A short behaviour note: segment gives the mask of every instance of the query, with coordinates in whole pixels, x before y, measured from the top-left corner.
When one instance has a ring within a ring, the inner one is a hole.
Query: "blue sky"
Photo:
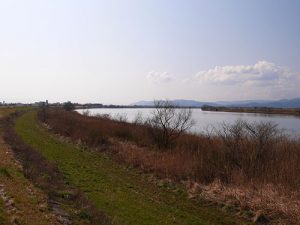
[[[75,0],[11,0],[0,2],[0,100],[29,102],[47,99],[51,102],[71,100],[77,102],[98,102],[120,104],[125,104],[141,100],[186,98],[206,101],[256,99],[274,99],[299,97],[300,73],[300,0],[200,0],[196,1],[156,0],[83,1]]]

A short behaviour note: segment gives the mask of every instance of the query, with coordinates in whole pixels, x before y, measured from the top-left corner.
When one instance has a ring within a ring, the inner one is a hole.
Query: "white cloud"
[[[260,61],[253,65],[244,65],[216,67],[205,71],[201,71],[196,74],[195,78],[201,82],[206,83],[216,84],[233,85],[239,85],[244,84],[249,86],[252,85],[266,85],[271,84],[278,85],[286,83],[294,76],[288,70],[273,63],[265,61]]]
[[[159,84],[164,83],[168,83],[174,81],[174,77],[169,74],[170,73],[164,72],[158,72],[152,71],[148,73],[146,77],[148,81],[150,81],[152,83]]]

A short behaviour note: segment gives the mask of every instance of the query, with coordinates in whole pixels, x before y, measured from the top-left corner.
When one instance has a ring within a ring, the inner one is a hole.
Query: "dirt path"
[[[22,169],[21,165],[15,160],[11,149],[6,145],[0,133],[0,197],[2,200],[6,219],[6,223],[11,224],[38,225],[45,224],[59,224],[56,220],[53,214],[49,211],[47,201],[47,197],[42,191],[35,187],[23,176]]]
[[[0,225],[4,224],[7,225],[15,225],[19,224],[26,225],[54,225],[59,224],[56,219],[53,213],[48,210],[48,198],[41,190],[36,187],[27,179],[23,176],[23,169],[20,163],[15,158],[11,148],[7,145],[3,139],[2,125],[0,122],[0,204]],[[14,111],[11,109],[0,109],[0,119]]]

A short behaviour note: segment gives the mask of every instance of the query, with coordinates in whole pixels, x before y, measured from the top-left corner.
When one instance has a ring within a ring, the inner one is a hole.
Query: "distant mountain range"
[[[183,107],[201,107],[205,105],[213,106],[218,107],[222,106],[231,107],[260,107],[281,108],[300,108],[300,98],[296,98],[292,99],[270,100],[255,100],[233,101],[225,101],[209,102],[205,102],[192,100],[178,99],[174,100],[170,100],[170,102],[178,106]],[[154,105],[153,101],[140,101],[138,102],[133,103],[130,105],[143,106],[152,106]]]

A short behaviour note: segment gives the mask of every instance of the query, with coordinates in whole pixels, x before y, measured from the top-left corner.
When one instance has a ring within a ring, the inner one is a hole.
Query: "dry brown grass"
[[[192,198],[199,196],[214,202],[218,202],[225,207],[238,207],[248,211],[254,215],[257,212],[261,212],[276,221],[275,224],[283,224],[288,225],[295,224],[299,224],[300,218],[300,209],[299,192],[296,191],[287,193],[285,188],[280,189],[280,188],[270,184],[265,184],[265,185],[254,183],[256,184],[224,184],[218,180],[215,181],[206,185],[193,182],[187,182],[187,187],[190,189],[189,193]]]

